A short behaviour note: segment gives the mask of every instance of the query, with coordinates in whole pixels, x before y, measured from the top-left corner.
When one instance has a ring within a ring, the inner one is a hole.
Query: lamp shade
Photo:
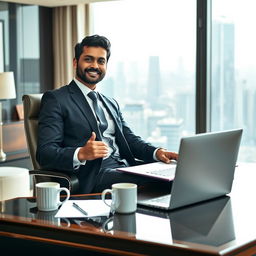
[[[1,72],[0,75],[0,99],[11,99],[16,98],[16,92],[15,87],[14,76],[13,72]]]

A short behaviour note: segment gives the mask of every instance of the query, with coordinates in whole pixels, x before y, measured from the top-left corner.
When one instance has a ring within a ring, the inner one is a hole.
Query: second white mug
[[[56,182],[42,182],[36,184],[36,196],[37,206],[39,211],[52,211],[57,210],[59,206],[70,198],[70,193],[68,189],[63,187],[60,188],[60,184]],[[60,201],[60,193],[61,191],[65,191],[67,195],[67,196],[64,201]]]
[[[137,185],[132,183],[117,183],[112,185],[112,189],[105,189],[102,193],[102,199],[104,203],[110,207],[112,212],[123,213],[132,213],[136,211],[137,207]],[[112,203],[108,204],[105,199],[107,193],[110,193],[112,198]]]

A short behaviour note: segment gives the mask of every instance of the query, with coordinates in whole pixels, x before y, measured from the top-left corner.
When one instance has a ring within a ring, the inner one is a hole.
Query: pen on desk
[[[78,210],[85,215],[87,215],[89,214],[75,203],[73,201],[73,207],[74,207]]]

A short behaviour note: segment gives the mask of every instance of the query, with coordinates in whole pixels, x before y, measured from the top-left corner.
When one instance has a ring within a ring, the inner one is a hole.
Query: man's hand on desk
[[[79,161],[89,160],[93,160],[99,158],[103,158],[107,156],[108,152],[108,148],[106,144],[104,142],[100,141],[96,141],[96,136],[95,132],[92,132],[92,134],[90,138],[83,147],[81,147],[78,153],[78,157]]]
[[[163,162],[166,163],[170,163],[172,159],[173,160],[178,160],[178,154],[174,152],[170,152],[162,148],[159,148],[156,152],[156,156],[158,160]]]

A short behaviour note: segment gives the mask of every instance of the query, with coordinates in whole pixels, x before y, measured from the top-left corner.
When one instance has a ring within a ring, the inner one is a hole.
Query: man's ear
[[[77,67],[77,63],[78,65],[76,58],[73,58],[73,66],[76,70]]]

